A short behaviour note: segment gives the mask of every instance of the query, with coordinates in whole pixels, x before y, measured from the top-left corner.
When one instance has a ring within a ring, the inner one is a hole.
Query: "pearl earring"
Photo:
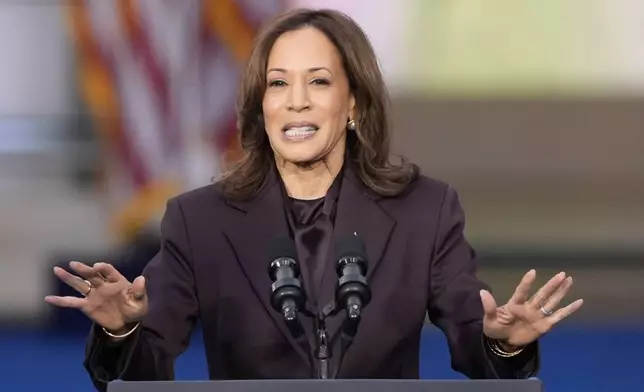
[[[350,120],[347,124],[347,129],[353,131],[355,131],[356,127],[355,120]]]

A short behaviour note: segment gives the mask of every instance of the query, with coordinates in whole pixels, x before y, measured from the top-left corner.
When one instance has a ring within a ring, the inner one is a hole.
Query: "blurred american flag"
[[[236,90],[242,64],[250,50],[255,32],[262,22],[285,8],[281,0],[72,0],[67,8],[70,31],[76,47],[78,83],[83,100],[93,117],[104,147],[104,182],[114,216],[114,228],[119,239],[129,239],[147,225],[156,223],[163,211],[167,199],[179,192],[206,184],[217,175],[227,159],[235,158],[237,147],[234,106]]]

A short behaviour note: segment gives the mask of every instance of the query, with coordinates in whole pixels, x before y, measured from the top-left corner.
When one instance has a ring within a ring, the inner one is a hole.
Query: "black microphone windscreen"
[[[294,241],[287,237],[277,237],[269,242],[267,251],[270,262],[271,261],[281,258],[290,258],[297,261],[297,250]]]
[[[352,235],[343,238],[336,242],[335,247],[335,259],[339,260],[344,257],[358,257],[365,261],[367,260],[366,251],[366,247],[363,240],[356,235]]]

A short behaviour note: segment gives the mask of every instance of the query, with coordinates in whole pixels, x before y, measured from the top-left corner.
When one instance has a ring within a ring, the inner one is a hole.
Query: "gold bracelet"
[[[521,353],[524,349],[525,348],[520,348],[517,350],[513,352],[507,352],[501,348],[497,341],[494,341],[490,339],[486,339],[489,347],[493,353],[500,357],[509,358],[513,357]]]
[[[127,337],[137,330],[141,323],[140,320],[131,330],[124,334],[120,335],[116,335],[111,333],[103,327],[102,330],[103,328],[104,333],[113,338],[120,339]]]

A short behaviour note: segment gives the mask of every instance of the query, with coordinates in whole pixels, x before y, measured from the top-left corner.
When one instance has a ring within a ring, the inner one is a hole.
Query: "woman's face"
[[[309,163],[314,163],[323,159],[341,162],[344,155],[347,120],[354,118],[355,99],[350,91],[347,76],[343,67],[341,58],[336,48],[323,33],[314,28],[308,27],[286,33],[279,37],[272,48],[268,59],[266,76],[267,86],[263,100],[263,110],[266,132],[277,159],[301,165]]]

